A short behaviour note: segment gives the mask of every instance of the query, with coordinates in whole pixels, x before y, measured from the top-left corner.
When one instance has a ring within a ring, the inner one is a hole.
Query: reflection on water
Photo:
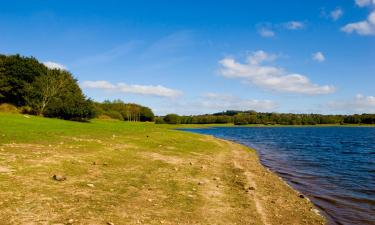
[[[244,144],[257,150],[262,164],[269,168],[281,176],[295,188],[310,197],[314,204],[321,209],[328,219],[330,224],[375,224],[375,127],[232,127],[222,128],[198,129],[187,129],[194,132],[213,135],[217,137],[235,141]]]

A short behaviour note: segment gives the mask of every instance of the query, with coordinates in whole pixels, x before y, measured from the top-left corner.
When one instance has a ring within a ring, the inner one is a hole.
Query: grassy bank
[[[0,113],[0,224],[123,224],[323,224],[323,219],[314,212],[311,203],[282,182],[279,178],[262,167],[259,163],[255,152],[243,146],[211,137],[173,130],[167,125],[156,125],[152,123],[132,123],[95,120],[90,123],[81,123],[14,114]],[[57,181],[51,178],[55,173],[66,177],[65,181]]]

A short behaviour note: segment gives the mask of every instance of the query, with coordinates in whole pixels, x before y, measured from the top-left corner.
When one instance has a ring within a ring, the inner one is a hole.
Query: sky
[[[188,115],[220,112],[226,110],[253,110],[264,112],[340,114],[365,113],[375,113],[375,0],[295,0],[273,1],[269,0],[225,1],[216,0],[186,1],[142,1],[94,1],[47,1],[43,0],[17,1],[2,1],[0,9],[0,54],[18,54],[35,57],[49,67],[68,70],[76,77],[86,96],[98,101],[119,99],[148,106],[158,115],[173,113]]]

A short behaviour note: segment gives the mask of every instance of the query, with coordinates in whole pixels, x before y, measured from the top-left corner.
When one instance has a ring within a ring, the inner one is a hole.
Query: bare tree
[[[57,70],[48,70],[48,72],[44,75],[39,76],[34,82],[33,89],[35,89],[31,92],[35,93],[31,95],[29,101],[35,110],[38,115],[42,115],[49,104],[53,98],[58,96],[63,89],[67,82],[67,77],[65,71]]]

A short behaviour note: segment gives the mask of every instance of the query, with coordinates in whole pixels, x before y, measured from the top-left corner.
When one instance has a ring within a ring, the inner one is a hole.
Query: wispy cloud
[[[105,90],[110,91],[116,93],[128,93],[133,94],[153,96],[173,98],[182,95],[182,92],[180,91],[168,88],[161,85],[145,85],[131,84],[131,85],[124,83],[119,83],[113,84],[107,81],[84,81],[81,86],[84,88],[89,88],[94,89]]]
[[[297,30],[302,29],[306,26],[305,25],[303,22],[297,21],[288,21],[290,22],[284,23],[284,27],[289,30]]]
[[[201,107],[218,111],[229,110],[246,110],[267,111],[271,111],[277,108],[278,104],[270,100],[245,99],[232,95],[221,94],[215,93],[206,93],[201,100]]]
[[[262,65],[266,62],[275,59],[275,57],[261,50],[254,52],[248,56],[246,63],[239,63],[233,58],[227,57],[219,61],[222,67],[220,71],[221,75],[228,78],[237,78],[263,88],[275,91],[282,92],[313,95],[334,93],[335,89],[333,86],[327,85],[322,86],[313,83],[304,75],[296,73],[288,73],[283,68],[272,66]],[[263,57],[259,57],[260,54]]]
[[[323,53],[319,51],[320,52],[317,52],[312,54],[312,59],[315,61],[321,62],[325,61],[325,57]]]
[[[124,56],[129,53],[133,50],[137,48],[141,42],[139,41],[130,41],[126,43],[125,43],[115,46],[108,50],[100,53],[85,57],[77,61],[77,64],[82,65],[89,65],[105,63],[110,62]]]
[[[267,112],[275,110],[280,106],[276,102],[269,100],[264,100],[244,98],[229,94],[217,93],[206,93],[199,96],[189,100],[185,99],[180,99],[176,100],[172,99],[166,99],[159,103],[153,108],[158,115],[164,115],[170,113],[177,113],[181,115],[192,115],[221,112],[228,110],[254,110],[262,112]]]
[[[375,113],[375,96],[365,96],[361,94],[357,94],[353,99],[337,101],[334,101],[327,104],[328,108],[334,111],[336,111],[348,113]]]
[[[363,7],[368,6],[372,4],[374,4],[375,6],[375,0],[355,0],[356,5],[360,6],[358,7]]]
[[[43,62],[44,65],[49,68],[52,69],[67,70],[67,67],[59,63],[50,61],[45,61],[47,62]]]
[[[300,21],[289,21],[287,22],[274,24],[272,23],[262,23],[257,25],[257,30],[259,35],[263,37],[268,38],[276,36],[276,31],[285,30],[298,30],[302,29],[306,27],[306,25],[304,22]]]
[[[336,9],[331,11],[330,14],[330,18],[331,16],[332,20],[336,21],[342,17],[343,15],[343,10],[339,7],[337,8]]]
[[[259,32],[260,36],[268,38],[270,37],[274,37],[275,36],[275,32],[269,28],[262,27],[258,29],[258,34]]]
[[[371,35],[375,35],[375,10],[373,10],[369,15],[367,19],[367,20],[360,21],[358,22],[350,23],[341,28],[342,31],[347,33],[351,33],[355,32],[359,34],[360,35],[366,36]]]

